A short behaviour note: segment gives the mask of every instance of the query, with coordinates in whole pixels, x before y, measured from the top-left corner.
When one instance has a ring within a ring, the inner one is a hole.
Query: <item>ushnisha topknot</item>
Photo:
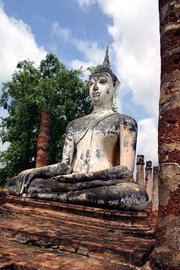
[[[118,79],[116,75],[114,74],[110,68],[109,52],[108,47],[109,46],[107,46],[104,59],[103,63],[102,68],[101,68],[97,71],[96,72],[91,74],[89,78],[89,80],[96,75],[98,75],[98,74],[106,72],[110,74],[111,77],[113,82],[113,86],[115,86],[117,81],[118,81]]]
[[[110,66],[109,53],[108,46],[107,46],[104,59],[103,64],[103,68],[109,68],[110,70]]]

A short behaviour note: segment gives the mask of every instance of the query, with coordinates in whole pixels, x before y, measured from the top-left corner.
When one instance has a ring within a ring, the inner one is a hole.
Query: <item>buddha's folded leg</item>
[[[27,192],[30,195],[28,196],[33,196],[33,194],[38,194],[43,193],[47,194],[52,193],[60,193],[69,191],[67,189],[69,185],[69,183],[62,183],[58,182],[52,178],[48,178],[44,179],[40,178],[37,178],[33,180],[29,186]]]
[[[52,178],[43,179],[41,178],[36,178],[30,183],[29,187],[25,189],[25,194],[26,192],[29,197],[38,197],[35,195],[42,193],[61,193],[63,192],[83,190],[107,185],[113,185],[118,183],[116,182],[120,180],[110,180],[108,181],[98,180],[83,182],[79,182],[72,184],[73,183],[63,182],[59,182]],[[22,184],[19,178],[17,177],[13,177],[15,178],[12,178],[9,184],[9,190],[10,194],[15,195],[19,195],[21,188]]]
[[[97,180],[82,182],[73,183],[73,184],[66,181],[64,182],[59,182],[52,178],[45,179],[39,178],[37,178],[33,180],[28,188],[27,193],[31,196],[37,195],[37,193],[62,193],[72,191],[87,190],[85,189],[95,188],[103,186],[115,185],[116,184],[119,182],[122,182],[122,180],[115,179],[106,181],[101,180]]]
[[[49,179],[49,181],[41,179],[34,180],[29,188],[30,196],[35,198],[55,200],[60,202],[78,204],[93,206],[126,210],[135,210],[140,211],[145,209],[147,205],[148,201],[148,196],[145,189],[141,187],[137,184],[133,182],[129,182],[116,179],[116,180],[103,181],[97,180],[90,182],[71,184],[64,184],[64,186],[53,179]],[[42,186],[45,185],[45,187]]]
[[[121,181],[116,184],[97,187],[79,191],[72,191],[62,194],[58,195],[58,201],[70,203],[101,207],[118,209],[127,210],[134,210],[141,211],[145,209],[147,205],[148,201],[148,196],[145,189],[139,186],[138,184],[130,182]]]
[[[73,184],[71,183],[62,183],[57,181],[53,179],[37,179],[39,178],[33,180],[29,187],[27,191],[27,196],[30,197],[44,199],[54,200],[67,203],[71,203],[108,208],[128,210],[138,210],[140,211],[145,209],[147,205],[148,201],[148,196],[145,189],[141,187],[137,184],[133,182],[129,182],[119,179],[109,180],[107,181],[97,180],[86,182],[81,182]],[[16,190],[18,190],[19,183],[18,183],[17,179],[12,179],[10,187],[11,194],[16,194]]]

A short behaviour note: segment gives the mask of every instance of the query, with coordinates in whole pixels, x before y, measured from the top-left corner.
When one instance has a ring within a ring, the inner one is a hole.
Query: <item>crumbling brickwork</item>
[[[159,0],[160,20],[161,50],[161,87],[159,109],[159,161],[160,165],[159,180],[159,211],[156,248],[151,259],[151,265],[152,269],[161,270],[165,269],[170,270],[180,269],[180,266],[178,262],[179,250],[178,242],[180,225],[179,222],[179,215],[180,209],[179,205],[180,197],[179,181],[180,175],[180,170],[179,166],[180,162],[180,116],[180,95],[179,91],[180,85],[180,22],[179,16],[180,12],[180,0]]]

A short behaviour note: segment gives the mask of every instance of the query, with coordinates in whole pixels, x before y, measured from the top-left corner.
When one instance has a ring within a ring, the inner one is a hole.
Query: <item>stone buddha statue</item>
[[[99,71],[92,74],[89,79],[89,91],[93,106],[93,110],[90,114],[70,122],[67,128],[65,142],[63,150],[62,162],[52,165],[26,170],[11,179],[9,186],[9,192],[14,195],[25,196],[34,198],[54,200],[62,202],[109,208],[129,210],[143,210],[147,206],[148,200],[148,196],[145,190],[133,181],[133,174],[135,158],[137,134],[137,125],[135,120],[128,116],[120,114],[114,111],[115,102],[120,83],[117,78],[110,68],[108,53],[107,49],[104,61],[103,66]]]

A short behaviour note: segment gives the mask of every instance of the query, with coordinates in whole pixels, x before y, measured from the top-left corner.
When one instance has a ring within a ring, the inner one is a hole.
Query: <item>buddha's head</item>
[[[93,105],[105,107],[107,108],[107,104],[109,108],[115,109],[116,107],[116,98],[118,93],[118,89],[120,84],[117,77],[112,71],[110,68],[110,66],[108,54],[108,49],[107,47],[105,58],[103,63],[103,67],[101,69],[94,73],[89,77],[89,85],[90,95]]]

